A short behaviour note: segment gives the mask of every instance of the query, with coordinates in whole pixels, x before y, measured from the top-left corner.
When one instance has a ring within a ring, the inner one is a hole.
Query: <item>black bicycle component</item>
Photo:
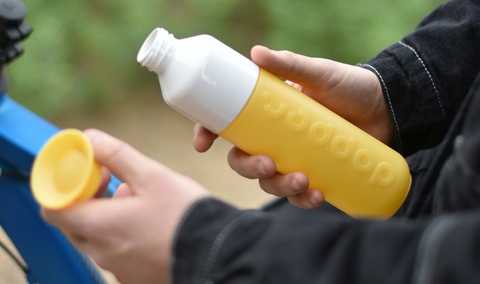
[[[27,10],[25,4],[20,0],[0,0],[0,97],[7,92],[8,86],[8,78],[4,71],[4,66],[19,56],[24,52],[24,49],[20,42],[30,35],[32,31],[32,26],[25,22],[24,19]]]
[[[8,63],[23,53],[24,49],[20,42],[30,35],[32,31],[32,26],[25,22],[24,18],[26,14],[26,7],[22,1],[18,0],[0,0],[0,64]]]
[[[7,170],[0,168],[0,178],[3,176],[5,176],[19,179],[26,180],[30,180],[30,176],[26,173],[19,171],[13,171]]]
[[[1,95],[6,93],[8,89],[9,81],[7,74],[2,70],[1,72],[0,70],[0,106],[2,102],[1,98],[3,96]]]

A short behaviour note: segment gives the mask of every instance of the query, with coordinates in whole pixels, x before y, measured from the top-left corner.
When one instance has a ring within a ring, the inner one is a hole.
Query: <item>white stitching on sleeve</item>
[[[385,90],[388,102],[389,108],[391,111],[395,126],[397,134],[398,134],[399,149],[402,154],[403,152],[403,148],[400,131],[393,107],[391,101],[387,86],[386,85],[383,79],[383,78],[376,68],[368,64],[359,64],[359,66],[364,66],[374,71],[379,78]]]
[[[426,66],[423,61],[414,48],[402,42],[398,42],[405,47],[406,47],[412,51],[418,59],[422,65],[430,80],[434,90],[437,97],[438,102],[443,114],[444,119],[446,126],[447,124],[447,119],[445,111],[443,105],[441,101],[439,92],[430,73],[426,67]]]

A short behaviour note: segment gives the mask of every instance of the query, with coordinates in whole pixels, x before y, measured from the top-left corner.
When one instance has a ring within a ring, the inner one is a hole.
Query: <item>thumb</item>
[[[320,58],[313,58],[301,55],[288,51],[277,51],[269,49],[263,46],[254,46],[251,51],[252,60],[258,65],[267,71],[275,75],[285,79],[304,86],[308,86],[314,83],[321,83],[321,81],[327,81],[333,74],[334,67],[340,67],[334,65],[343,65],[343,64],[329,60]]]
[[[137,190],[143,188],[143,184],[146,168],[157,167],[159,166],[150,159],[126,143],[101,131],[93,129],[89,129],[84,132],[90,140],[93,148],[95,159],[98,163],[109,169],[116,176],[126,183],[130,185],[132,189]]]

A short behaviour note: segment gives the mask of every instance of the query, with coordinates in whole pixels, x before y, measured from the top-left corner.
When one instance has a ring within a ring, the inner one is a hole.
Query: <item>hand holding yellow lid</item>
[[[31,176],[31,186],[35,199],[44,207],[51,209],[59,209],[67,206],[73,202],[90,198],[96,193],[101,181],[101,166],[95,162],[93,151],[90,141],[82,131],[74,129],[66,129],[53,136],[43,147],[37,157],[33,165]]]

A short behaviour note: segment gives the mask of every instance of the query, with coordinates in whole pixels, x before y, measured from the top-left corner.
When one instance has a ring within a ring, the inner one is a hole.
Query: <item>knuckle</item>
[[[90,240],[95,241],[95,242],[102,239],[105,235],[106,231],[106,227],[103,223],[99,217],[92,214],[86,214],[82,217],[83,219],[83,223],[79,229],[79,231],[81,231],[83,236],[84,236]]]
[[[106,258],[102,252],[103,251],[96,250],[94,250],[88,253],[89,255],[94,261],[98,266],[105,270],[111,270],[111,265],[112,261],[110,261]]]
[[[252,178],[252,172],[250,162],[252,162],[248,159],[249,158],[244,156],[240,149],[234,147],[229,152],[227,160],[230,167],[241,176],[247,178]],[[255,169],[255,167],[252,168]]]
[[[291,204],[299,208],[304,209],[313,209],[312,205],[308,202],[306,202],[298,195],[292,195],[294,196],[289,196],[288,199]]]
[[[126,147],[126,143],[118,141],[120,142],[116,143],[108,143],[111,144],[107,147],[106,148],[104,153],[104,157],[103,157],[105,161],[111,161],[115,160],[115,159]]]
[[[279,196],[280,196],[284,197],[289,195],[285,189],[285,188],[284,184],[283,184],[281,179],[276,179],[274,183],[274,187],[277,192],[278,192]]]
[[[288,196],[287,192],[284,187],[282,183],[282,176],[278,174],[277,174],[272,177],[268,178],[263,178],[259,180],[260,187],[266,192],[273,195],[280,197],[283,197]]]
[[[88,239],[96,240],[100,238],[103,234],[103,230],[101,225],[100,227],[97,223],[98,222],[88,222],[88,226],[84,226],[83,230],[82,232],[84,236],[88,237]]]
[[[288,60],[286,61],[289,62],[287,74],[290,76],[291,76],[297,73],[297,67],[299,59],[297,55],[295,53],[288,51],[281,51]]]
[[[164,170],[166,169],[164,168],[158,167],[157,165],[153,165],[152,167],[145,168],[142,174],[142,177],[141,186],[148,187],[148,185],[158,184],[162,178],[164,176],[169,174],[169,172]]]

